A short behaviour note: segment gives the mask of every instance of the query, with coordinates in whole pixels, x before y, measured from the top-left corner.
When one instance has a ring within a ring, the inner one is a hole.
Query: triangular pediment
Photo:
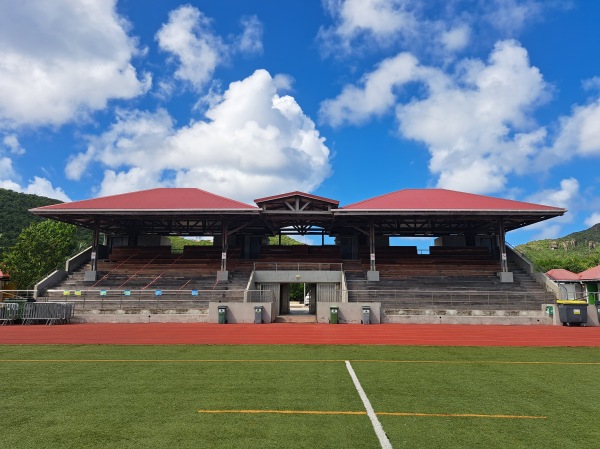
[[[291,213],[327,212],[338,207],[339,201],[317,196],[310,194],[296,191],[268,197],[256,199],[255,202],[264,212],[277,211],[285,211]]]

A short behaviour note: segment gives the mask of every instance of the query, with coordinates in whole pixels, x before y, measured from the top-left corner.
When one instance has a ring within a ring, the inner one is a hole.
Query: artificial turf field
[[[600,445],[600,426],[597,412],[600,406],[600,348],[544,348],[327,345],[209,345],[138,346],[102,345],[0,345],[0,415],[2,448],[234,448],[375,448],[381,446],[344,361],[349,361],[393,448],[588,448]]]

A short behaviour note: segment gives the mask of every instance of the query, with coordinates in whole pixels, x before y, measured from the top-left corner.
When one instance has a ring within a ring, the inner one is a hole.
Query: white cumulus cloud
[[[559,187],[541,190],[525,199],[529,202],[563,208],[567,210],[566,214],[560,217],[553,218],[550,222],[544,221],[528,226],[526,232],[535,232],[536,234],[531,239],[535,240],[560,237],[563,226],[573,222],[575,215],[573,210],[577,208],[577,202],[580,197],[580,185],[578,180],[574,178],[567,178],[560,181]]]
[[[552,145],[540,157],[540,164],[546,167],[550,167],[562,161],[570,159],[575,156],[592,156],[596,157],[600,155],[600,99],[596,99],[585,106],[575,106],[572,111],[571,115],[561,117],[559,121],[559,131]]]
[[[160,48],[175,55],[179,61],[179,65],[175,73],[175,77],[181,80],[186,81],[196,88],[201,88],[210,80],[215,69],[223,60],[226,56],[227,48],[221,38],[213,33],[211,27],[211,20],[196,8],[186,4],[170,12],[168,22],[162,26],[156,36]]]
[[[471,32],[470,27],[464,24],[451,28],[449,31],[441,32],[440,39],[443,47],[449,52],[454,52],[459,51],[465,48],[469,43]]]
[[[403,40],[407,36],[415,36],[418,28],[418,22],[411,9],[412,0],[324,0],[323,4],[325,9],[333,19],[333,25],[329,27],[321,27],[318,34],[318,39],[325,54],[344,55],[351,54],[365,46],[374,45],[382,47],[389,47],[396,42]]]
[[[59,200],[65,202],[71,201],[61,187],[53,187],[51,182],[45,178],[41,178],[36,176],[27,186],[23,187],[18,183],[9,179],[0,179],[0,188],[3,188],[15,191],[20,193],[33,194]],[[0,170],[2,169],[3,161],[4,160],[0,159]]]
[[[242,19],[241,23],[243,27],[243,32],[239,39],[239,48],[242,53],[251,54],[261,54],[263,51],[262,34],[263,36],[263,26],[259,19],[255,16],[250,16]]]
[[[37,126],[50,125],[62,125],[92,111],[103,109],[110,99],[130,99],[146,91],[151,80],[146,74],[141,81],[130,61],[138,51],[135,41],[127,34],[127,24],[115,11],[115,0],[29,0],[25,2],[2,2],[0,9],[0,114],[0,127],[9,128],[25,125]]]
[[[252,76],[231,84],[206,112],[206,120],[195,121],[177,129],[168,113],[162,110],[153,113],[136,111],[120,114],[118,121],[106,133],[91,139],[87,151],[74,156],[67,166],[66,172],[74,179],[80,178],[91,163],[96,163],[106,168],[99,194],[105,195],[159,186],[196,187],[227,196],[247,201],[276,192],[299,190],[312,191],[330,174],[329,151],[311,119],[305,115],[293,97],[278,94],[279,77],[272,78],[266,70],[257,70]]]
[[[554,206],[566,209],[570,209],[574,201],[579,198],[579,181],[574,178],[569,178],[561,180],[559,189],[546,189],[538,192],[528,198],[527,201]]]
[[[395,88],[418,78],[418,62],[415,57],[407,53],[402,53],[394,57],[383,60],[374,71],[363,76],[359,86],[352,85],[345,86],[340,94],[334,99],[326,100],[321,103],[320,115],[323,120],[333,126],[339,126],[345,124],[359,124],[365,122],[373,116],[381,115],[389,111],[396,102],[396,93]]]
[[[373,71],[363,76],[360,85],[347,85],[337,97],[322,103],[321,117],[334,127],[345,123],[358,124],[394,109],[400,134],[405,138],[421,142],[428,148],[431,156],[429,167],[431,172],[438,177],[438,187],[481,193],[499,192],[505,187],[507,174],[522,173],[539,150],[546,136],[545,128],[536,128],[529,113],[547,97],[547,86],[539,70],[529,64],[527,51],[514,41],[503,41],[497,43],[487,62],[475,59],[462,60],[453,74],[437,68],[420,65],[414,56],[404,53],[384,61]],[[400,94],[401,87],[410,82],[421,84],[423,92],[419,96],[406,101]]]
[[[163,25],[156,35],[156,39],[160,48],[174,56],[178,62],[174,77],[189,84],[197,91],[205,87],[212,78],[216,68],[227,62],[231,54],[238,51],[247,54],[259,54],[263,51],[262,42],[262,24],[256,16],[245,17],[241,20],[242,32],[240,36],[233,37],[233,42],[229,42],[213,32],[211,19],[198,9],[190,5],[184,5],[170,12],[168,22]]]
[[[21,155],[25,153],[25,149],[22,147],[16,134],[9,134],[4,136],[3,140],[3,144],[7,147],[12,154]]]
[[[488,43],[509,38],[513,38],[531,23],[542,18],[548,10],[567,8],[566,2],[552,2],[537,0],[463,0],[459,1],[433,0],[323,0],[323,7],[332,19],[332,25],[319,29],[318,38],[325,55],[345,56],[354,55],[369,47],[375,47],[379,49],[400,48],[421,56],[428,55],[440,56],[445,60],[454,53],[463,50],[470,44],[484,41]]]
[[[585,219],[585,224],[589,227],[591,227],[595,225],[596,224],[600,223],[600,212],[597,212],[590,215],[590,216]]]

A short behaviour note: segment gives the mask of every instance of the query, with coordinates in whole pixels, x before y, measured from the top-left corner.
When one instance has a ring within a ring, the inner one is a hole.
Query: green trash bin
[[[5,303],[10,303],[17,304],[19,305],[17,313],[15,317],[15,320],[21,320],[24,314],[25,304],[29,301],[25,299],[8,299],[3,301]]]
[[[330,323],[333,324],[338,324],[339,320],[339,307],[337,306],[330,306]]]
[[[227,322],[227,306],[223,305],[219,305],[221,306],[218,306],[218,324],[226,324]]]

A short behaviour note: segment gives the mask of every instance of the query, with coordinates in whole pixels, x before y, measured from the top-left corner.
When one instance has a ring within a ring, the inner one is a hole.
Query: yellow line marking
[[[253,409],[247,410],[243,409],[237,410],[206,410],[200,409],[196,413],[211,414],[277,414],[300,415],[367,415],[366,411],[328,411],[306,410],[259,410]],[[381,416],[416,417],[452,417],[475,418],[513,419],[547,419],[547,416],[514,415],[494,414],[479,414],[457,413],[430,413],[408,412],[376,412],[376,415]]]
[[[189,359],[185,360],[177,359],[0,359],[0,363],[108,363],[344,363],[346,360],[328,359],[232,359],[228,360],[218,359]],[[376,360],[363,359],[359,360],[349,360],[353,363],[374,363],[419,364],[454,364],[458,365],[481,364],[522,365],[600,365],[600,362],[580,362],[558,361],[505,361],[483,360],[477,361],[455,360]]]

